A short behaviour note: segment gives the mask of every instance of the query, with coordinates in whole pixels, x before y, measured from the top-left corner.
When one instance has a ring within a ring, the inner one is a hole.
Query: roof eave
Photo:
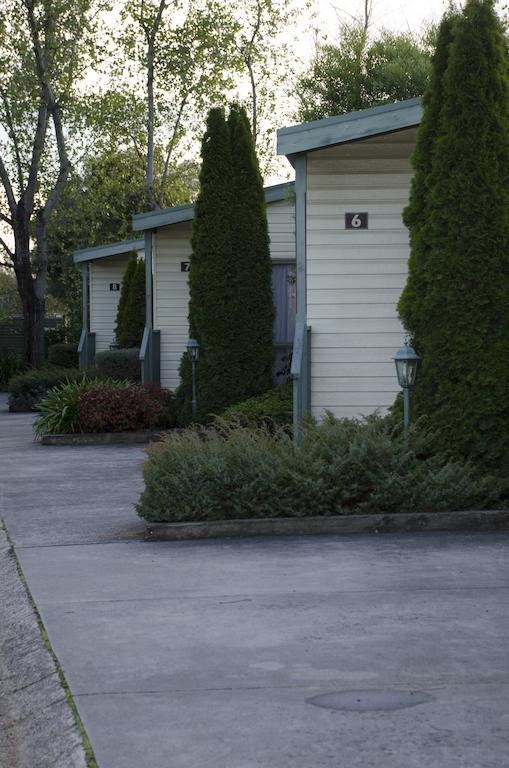
[[[422,117],[422,107],[420,99],[412,99],[402,102],[368,109],[358,112],[282,129],[278,130],[277,143],[277,151],[279,155],[286,155],[292,163],[294,156],[301,153],[390,133],[419,125]]]
[[[134,239],[132,240],[119,242],[78,250],[73,253],[73,259],[75,263],[79,263],[83,262],[92,261],[110,256],[128,254],[135,250],[144,250],[144,239]]]

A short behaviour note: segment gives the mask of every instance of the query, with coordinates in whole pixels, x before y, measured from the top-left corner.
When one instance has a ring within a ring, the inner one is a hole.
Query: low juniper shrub
[[[104,379],[127,379],[134,383],[139,383],[141,380],[141,366],[139,358],[139,348],[131,348],[127,349],[119,349],[100,352],[95,355],[95,366],[98,376]]]
[[[77,368],[79,363],[78,351],[77,350],[77,343],[60,343],[51,345],[48,349],[47,359],[49,364],[61,368]]]
[[[469,464],[451,460],[445,453],[437,454],[430,451],[433,435],[415,428],[407,433],[394,429],[389,420],[375,416],[361,421],[335,418],[329,414],[320,424],[310,421],[302,426],[303,440],[296,446],[287,430],[245,427],[218,422],[208,428],[198,427],[171,433],[149,450],[149,457],[144,466],[145,489],[137,506],[139,515],[150,521],[182,521],[244,518],[322,516],[383,512],[428,512],[499,506],[507,501],[507,485],[492,478],[482,476]]]
[[[48,392],[63,383],[80,379],[84,373],[77,369],[59,368],[49,367],[41,370],[30,370],[12,377],[8,382],[9,406],[10,411],[28,411],[35,410],[37,405],[47,396]]]
[[[0,391],[4,391],[8,387],[8,383],[11,378],[23,370],[23,365],[21,355],[13,351],[6,350],[0,352]]]
[[[261,395],[249,399],[229,407],[221,416],[221,421],[244,426],[265,427],[269,428],[276,427],[291,426],[293,417],[293,392],[291,382],[276,387]]]

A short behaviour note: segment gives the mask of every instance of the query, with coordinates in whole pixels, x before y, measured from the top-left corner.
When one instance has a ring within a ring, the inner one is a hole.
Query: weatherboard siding
[[[402,342],[404,332],[397,315],[397,302],[406,281],[409,246],[408,232],[402,221],[402,212],[408,200],[412,172],[410,158],[415,142],[415,129],[408,129],[397,133],[308,153],[307,162],[306,240],[307,258],[307,320],[312,329],[311,399],[313,415],[321,416],[326,408],[338,416],[352,417],[386,410],[393,402],[398,390],[392,357]],[[368,212],[368,230],[345,230],[346,212]]]
[[[129,254],[121,254],[90,262],[90,330],[95,333],[96,352],[107,351],[114,338],[114,333],[117,309],[121,291],[110,291],[110,283],[122,283],[129,256]]]
[[[160,330],[160,347],[161,385],[173,390],[179,385],[179,366],[189,336],[188,319],[188,303],[189,299],[188,274],[181,271],[181,262],[188,262],[191,254],[191,241],[192,221],[179,224],[167,226],[155,230],[153,260],[154,288],[154,328]],[[274,261],[290,261],[295,259],[295,221],[294,204],[289,200],[267,204],[268,225],[271,242],[271,256]]]

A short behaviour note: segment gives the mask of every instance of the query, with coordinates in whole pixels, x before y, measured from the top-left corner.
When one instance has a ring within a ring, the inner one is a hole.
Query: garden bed
[[[49,434],[42,435],[40,442],[43,445],[59,446],[80,445],[134,444],[146,444],[161,440],[168,431],[163,430],[149,430],[145,431],[134,431],[102,433]]]
[[[147,525],[145,539],[152,541],[170,541],[232,537],[331,535],[403,533],[443,531],[492,531],[509,530],[509,510],[485,510],[478,511],[377,514],[328,517],[250,519],[171,523],[151,523]]]

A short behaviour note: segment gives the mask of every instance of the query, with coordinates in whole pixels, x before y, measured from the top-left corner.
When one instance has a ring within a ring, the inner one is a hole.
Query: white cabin
[[[398,390],[393,358],[403,341],[404,331],[397,314],[397,303],[406,281],[410,238],[402,219],[402,212],[408,201],[412,175],[411,158],[421,117],[420,99],[406,101],[280,130],[278,134],[278,152],[288,157],[296,172],[297,280],[298,310],[293,365],[295,422],[308,412],[320,418],[327,409],[339,417],[356,417],[384,411],[393,403]]]
[[[138,239],[79,250],[74,253],[74,261],[82,266],[83,302],[83,327],[79,350],[81,365],[86,366],[92,364],[96,353],[108,350],[115,341],[115,330],[117,309],[124,276],[129,258],[135,252],[139,258],[144,256],[144,239]]]
[[[147,299],[147,326],[146,333],[147,357],[150,361],[151,370],[146,372],[144,378],[159,378],[161,385],[173,390],[179,385],[179,365],[189,337],[188,318],[189,293],[187,272],[191,255],[191,240],[194,206],[191,204],[137,215],[133,219],[133,230],[145,232],[145,252],[150,255],[146,262],[151,276],[152,296]],[[281,358],[290,354],[293,343],[296,305],[295,264],[295,209],[292,184],[282,184],[266,188],[267,213],[273,271],[273,287],[276,310],[275,344],[278,355],[275,365],[275,372],[279,369]]]

